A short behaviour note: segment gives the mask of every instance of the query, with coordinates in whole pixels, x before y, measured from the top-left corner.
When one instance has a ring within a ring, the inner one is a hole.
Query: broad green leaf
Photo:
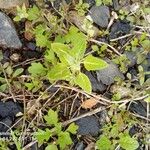
[[[81,40],[77,42],[75,46],[74,44],[74,46],[71,50],[71,55],[75,57],[77,61],[78,60],[79,60],[83,58],[84,56],[84,52],[85,54],[87,42],[83,40]]]
[[[73,58],[70,54],[70,49],[68,45],[60,43],[52,43],[51,45],[51,49],[56,53],[62,63],[64,63],[70,65],[74,64],[74,56]]]
[[[66,131],[71,132],[69,133],[76,134],[77,133],[78,127],[78,126],[74,124],[76,123],[71,123],[73,124],[70,124]]]
[[[5,83],[6,82],[5,78],[1,77],[0,78],[0,82]]]
[[[28,69],[29,73],[33,76],[44,76],[46,73],[46,67],[45,69],[41,63],[32,63],[30,67]]]
[[[0,91],[3,92],[7,89],[8,85],[6,84],[2,84],[0,87]]]
[[[88,93],[91,93],[92,90],[91,83],[88,77],[84,74],[80,72],[74,80],[74,83],[80,87]]]
[[[36,27],[34,30],[35,37],[36,43],[37,46],[42,47],[47,47],[48,45],[48,41],[49,43],[48,39],[48,35],[49,36],[47,32],[45,32],[46,30],[46,26],[42,24],[41,24],[37,26]]]
[[[102,0],[96,0],[96,6],[98,6],[102,5]]]
[[[67,132],[60,132],[60,134],[58,136],[57,144],[59,144],[61,150],[65,149],[65,147],[72,144],[72,140],[69,133]]]
[[[52,110],[51,108],[48,112],[49,113],[45,116],[44,117],[45,120],[48,125],[57,125],[58,121],[58,116],[57,112]]]
[[[48,49],[45,54],[44,56],[47,61],[52,63],[54,65],[56,62],[56,60],[54,52],[52,50]]]
[[[5,70],[6,72],[9,76],[12,75],[13,71],[12,67],[10,66],[8,66]]]
[[[55,37],[55,41],[53,42],[58,43],[63,43],[61,44],[65,43],[65,38],[61,35],[59,35]]]
[[[18,76],[22,73],[23,73],[24,69],[23,68],[19,68],[16,70],[15,71],[13,74],[13,77],[17,77]]]
[[[133,138],[132,138],[128,135],[122,135],[120,138],[119,143],[122,148],[126,150],[136,150],[139,146],[139,144],[137,140]]]
[[[60,122],[58,122],[53,129],[54,133],[58,135],[62,130],[62,123]]]
[[[34,34],[36,35],[40,35],[44,33],[46,29],[47,28],[43,25],[41,24],[37,26],[36,27],[34,30]]]
[[[104,136],[100,137],[100,138],[96,143],[97,146],[99,150],[111,150],[111,146],[112,148],[111,144],[112,145],[110,140],[105,136]]]
[[[49,80],[52,81],[63,80],[67,80],[68,81],[71,75],[71,73],[67,66],[66,65],[62,63],[59,63],[53,67],[48,73],[48,75],[47,75]]]
[[[82,58],[83,58],[86,48],[87,40],[87,38],[84,33],[80,32],[75,26],[71,26],[68,33],[65,37],[67,43],[70,43],[71,42],[72,49],[71,51],[71,55],[73,56],[78,60]]]
[[[34,88],[34,84],[32,83],[25,83],[26,88],[27,87],[29,91],[33,89]]]
[[[36,37],[36,45],[40,47],[46,47],[47,45],[48,39],[47,35],[42,34],[38,34],[34,37]]]
[[[34,135],[36,139],[37,139],[39,144],[43,144],[44,142],[49,140],[49,139],[52,135],[51,131],[48,129],[44,130],[46,131],[39,129],[38,130]]]
[[[28,20],[33,21],[31,20],[35,20],[39,18],[41,13],[40,12],[40,11],[37,6],[34,5],[33,7],[28,10]]]
[[[95,57],[91,55],[88,55],[84,60],[83,64],[84,62],[84,66],[88,71],[97,70],[103,69],[107,67],[108,66],[107,62],[106,62],[103,60],[99,58]]]
[[[58,150],[57,146],[53,144],[49,144],[45,149],[46,150]]]

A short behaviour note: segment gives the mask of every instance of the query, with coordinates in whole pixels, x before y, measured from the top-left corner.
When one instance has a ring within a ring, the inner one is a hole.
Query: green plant
[[[136,150],[139,146],[139,144],[136,138],[134,137],[135,135],[131,137],[129,134],[129,131],[131,127],[137,123],[135,119],[129,119],[131,118],[129,113],[125,111],[121,111],[112,117],[112,121],[103,127],[102,132],[103,130],[103,133],[97,141],[96,144],[99,150],[114,150],[118,145],[122,148],[126,150]]]
[[[61,122],[59,122],[58,116],[57,112],[50,109],[48,112],[49,113],[45,116],[44,117],[45,120],[47,125],[48,125],[52,128],[48,129],[50,128],[43,129],[45,130],[38,129],[38,131],[34,134],[36,139],[38,140],[38,144],[41,145],[45,143],[47,143],[47,146],[45,150],[49,150],[52,149],[57,150],[58,148],[58,147],[62,150],[66,148],[68,146],[72,144],[72,140],[70,136],[70,134],[76,134],[78,127],[74,123],[70,124],[68,128],[67,128],[64,132],[62,127],[63,127]]]
[[[99,58],[92,56],[91,54],[86,56],[85,54],[87,45],[87,37],[76,28],[76,27],[72,26],[69,31],[68,34],[63,37],[56,38],[54,42],[50,44],[50,48],[47,49],[45,56],[45,67],[43,67],[43,65],[39,63],[32,63],[30,68],[29,66],[29,71],[34,78],[35,80],[35,76],[39,77],[39,76],[43,77],[43,73],[46,74],[47,79],[52,83],[59,80],[63,80],[68,81],[72,85],[77,85],[90,94],[91,90],[92,92],[91,85],[89,78],[83,73],[81,71],[82,63],[84,67],[84,68],[88,70],[88,71],[99,70],[104,68],[107,67],[107,63],[103,60]]]
[[[121,55],[123,56],[116,56],[118,57],[113,60],[118,66],[119,64],[119,67],[122,73],[123,71],[123,73],[127,72],[128,67],[126,66],[130,64],[130,62],[127,58],[126,55]]]
[[[20,89],[21,88],[21,84],[18,80],[18,77],[23,73],[24,69],[22,68],[13,69],[10,63],[7,62],[3,64],[0,63],[0,76],[1,74],[0,79],[1,86],[0,84],[0,90],[1,92],[8,91],[10,87],[10,85],[14,86],[16,89]]]
[[[89,7],[89,4],[87,3],[83,3],[83,0],[79,0],[79,3],[75,5],[75,8],[78,12],[80,16],[81,14],[81,16],[85,15],[85,14]]]
[[[105,5],[109,5],[112,4],[112,0],[94,0],[96,1],[96,5],[99,6],[103,4]]]

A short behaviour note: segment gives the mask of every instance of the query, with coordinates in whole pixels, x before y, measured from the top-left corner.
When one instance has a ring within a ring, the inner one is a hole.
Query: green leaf
[[[37,20],[40,16],[40,11],[37,6],[34,5],[33,7],[28,10],[28,20],[32,21],[33,20]]]
[[[47,46],[48,38],[46,35],[42,34],[38,34],[37,36],[36,34],[36,45],[40,47],[46,47]]]
[[[48,73],[48,75],[47,75],[49,80],[51,81],[64,80],[69,80],[70,76],[71,76],[71,72],[70,71],[66,65],[62,63],[59,63],[53,67]]]
[[[119,143],[122,148],[126,150],[136,150],[139,146],[139,144],[137,140],[133,138],[132,139],[129,135],[123,134],[120,138]]]
[[[144,101],[150,103],[150,96],[148,96],[148,97],[144,99]]]
[[[74,46],[71,50],[71,55],[75,57],[76,60],[79,60],[83,58],[84,56],[84,52],[85,54],[87,42],[83,40],[81,40],[77,42],[75,46],[74,44]]]
[[[84,74],[80,72],[74,80],[74,83],[80,87],[88,93],[91,93],[92,90],[91,83],[88,77]]]
[[[70,49],[68,45],[60,43],[52,43],[51,45],[51,49],[56,53],[62,63],[69,64],[70,65],[74,64],[74,56],[73,58],[70,54]]]
[[[57,144],[59,144],[61,150],[64,149],[65,149],[65,147],[72,144],[72,140],[69,133],[67,132],[60,132],[60,134],[58,136]]]
[[[34,30],[34,34],[36,35],[40,35],[44,33],[46,29],[46,27],[42,24],[41,24],[37,26],[36,27]]]
[[[77,133],[78,127],[78,126],[74,124],[76,123],[71,123],[73,124],[70,124],[66,131],[71,132],[69,133],[76,134]]]
[[[30,82],[32,83],[25,83],[25,85],[28,89],[29,91],[33,89],[35,87],[34,83]]]
[[[107,61],[106,63],[104,60],[103,60],[99,58],[95,57],[91,55],[89,55],[84,59],[84,60],[83,64],[84,62],[84,66],[88,71],[97,70],[103,69],[107,67],[108,67]]]
[[[56,60],[54,52],[52,50],[48,49],[45,54],[44,56],[47,61],[52,63],[54,65],[56,62]]]
[[[58,150],[57,146],[53,144],[49,144],[45,149],[46,150]]]
[[[96,6],[98,6],[102,5],[102,0],[96,0]]]
[[[16,146],[17,150],[21,150],[22,149],[21,146],[21,142],[17,137],[13,131],[11,129],[11,135],[14,142]]]
[[[46,34],[45,30],[46,32],[46,26],[42,24],[41,24],[37,26],[36,27],[34,30],[35,37],[36,41],[36,45],[40,47],[47,47],[48,43],[48,33]]]
[[[12,67],[10,66],[8,66],[5,70],[6,72],[9,76],[12,75],[13,71]]]
[[[39,144],[43,144],[46,140],[46,143],[52,135],[51,131],[50,130],[46,128],[46,131],[39,129],[38,130],[34,135],[36,139],[37,139]]]
[[[13,78],[17,77],[18,76],[22,73],[23,73],[24,69],[23,68],[19,68],[16,70],[15,71],[13,74]]]
[[[79,59],[83,58],[86,48],[87,40],[87,38],[84,33],[80,32],[75,26],[71,26],[68,33],[65,37],[67,43],[70,43],[70,41],[72,46],[71,55],[73,56],[77,59]]]
[[[27,18],[28,16],[28,15],[25,4],[24,3],[22,7],[17,6],[17,15],[14,19],[14,21],[19,21],[23,19],[23,18]]]
[[[46,67],[45,69],[41,63],[32,63],[30,67],[28,69],[29,73],[33,76],[45,76],[46,72]]]
[[[58,116],[57,112],[52,110],[51,108],[48,112],[49,113],[45,116],[44,117],[45,120],[48,125],[55,125],[56,126],[58,122]]]
[[[104,135],[100,137],[100,138],[96,143],[97,146],[99,150],[111,150],[111,146],[112,148],[111,144],[112,145],[110,140],[105,136]]]

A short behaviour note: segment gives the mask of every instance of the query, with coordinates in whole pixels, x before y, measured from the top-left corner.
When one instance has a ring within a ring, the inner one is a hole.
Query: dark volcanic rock
[[[1,12],[0,13],[0,46],[5,48],[9,48],[18,49],[22,47],[22,44],[18,36],[14,26],[11,20],[8,16]]]
[[[107,86],[105,85],[100,81],[99,82],[95,76],[94,78],[94,75],[90,72],[86,71],[88,72],[85,72],[85,73],[89,78],[92,85],[92,90],[95,92],[99,92],[97,91],[101,92],[105,90],[106,90]]]
[[[15,117],[17,113],[22,112],[22,110],[19,104],[12,101],[2,102],[0,100],[0,118],[5,118],[10,117],[14,118]]]
[[[130,32],[131,28],[130,24],[126,21],[118,21],[114,23],[111,28],[110,35],[110,39],[112,39],[116,38],[125,34],[128,34]]]
[[[106,6],[93,6],[90,10],[89,16],[90,15],[94,23],[95,23],[99,26],[103,28],[106,28],[108,25],[110,16],[110,12],[108,7]]]
[[[97,118],[94,116],[89,116],[82,118],[77,121],[76,120],[76,124],[79,126],[78,133],[80,135],[86,135],[97,136],[100,130],[100,125]]]
[[[36,44],[31,42],[28,42],[30,43],[26,43],[28,44],[26,45],[28,49],[33,50],[33,51],[36,50]]]
[[[137,57],[135,52],[129,51],[125,51],[124,53],[130,62],[128,66],[129,67],[133,67],[137,62]]]
[[[108,67],[104,69],[97,71],[96,72],[98,81],[101,81],[103,84],[108,85],[112,85],[110,84],[114,83],[116,77],[120,77],[120,78],[124,79],[124,75],[120,72],[117,66],[118,65],[116,65],[112,63],[110,63]]]
[[[138,115],[146,117],[147,115],[146,107],[143,103],[136,101],[138,102],[132,102],[130,105],[130,106],[129,110],[134,113],[138,114]]]
[[[121,9],[120,8],[119,1],[117,0],[112,0],[114,9],[117,10]]]
[[[28,59],[37,58],[37,59],[41,57],[41,53],[37,51],[30,50],[26,50],[22,52],[22,54],[24,59]]]
[[[0,132],[6,132],[9,128],[10,126],[11,128],[12,123],[12,119],[9,117],[6,118],[1,120],[0,121],[1,122],[3,123],[0,123]]]
[[[78,142],[75,147],[74,149],[77,150],[84,150],[85,148],[85,146],[83,142]]]

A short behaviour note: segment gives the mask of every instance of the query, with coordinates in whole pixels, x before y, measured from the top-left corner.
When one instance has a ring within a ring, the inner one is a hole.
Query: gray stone
[[[86,135],[97,136],[100,130],[100,125],[97,118],[94,116],[89,116],[82,118],[77,121],[76,120],[76,124],[79,126],[78,133],[80,135]]]
[[[10,101],[4,102],[0,101],[0,119],[3,118],[11,117],[12,119],[15,118],[16,115],[20,112],[22,112],[22,109],[19,104],[12,101]]]
[[[137,57],[135,52],[129,51],[125,51],[124,53],[130,62],[128,66],[129,67],[133,67],[137,62]]]
[[[112,63],[110,63],[107,68],[97,71],[96,72],[98,81],[101,81],[103,84],[108,85],[112,85],[110,84],[114,83],[116,77],[120,77],[120,78],[124,79],[124,75],[120,72],[117,66],[118,65],[116,65]]]
[[[22,47],[22,44],[18,36],[12,21],[11,20],[8,16],[1,12],[0,13],[0,46],[4,48],[9,48],[18,49]]]
[[[98,81],[96,77],[90,72],[86,71],[85,73],[89,78],[92,85],[92,91],[96,92],[100,91],[98,92],[104,92],[102,91],[106,90],[107,86],[105,85],[100,81]]]
[[[89,16],[90,15],[94,23],[95,23],[99,26],[103,28],[107,27],[109,22],[110,14],[109,8],[106,6],[93,6],[90,10]]]

